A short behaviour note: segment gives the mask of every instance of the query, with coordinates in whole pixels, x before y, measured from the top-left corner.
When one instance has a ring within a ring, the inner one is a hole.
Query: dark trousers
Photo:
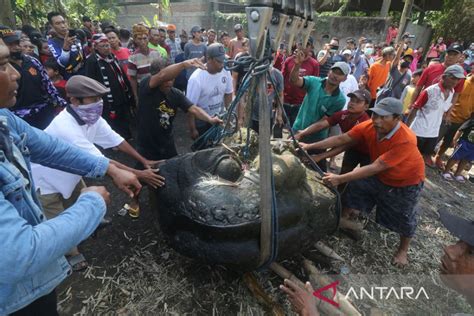
[[[105,111],[103,116],[115,132],[116,132],[126,140],[130,140],[132,138],[131,129],[130,131],[131,118],[130,105],[122,104],[124,105],[118,105],[111,109],[106,112]]]
[[[31,303],[25,307],[9,315],[16,316],[54,316],[58,315],[57,308],[57,297],[54,289],[52,292],[46,295],[39,298]]]
[[[323,172],[327,172],[327,160],[325,159],[323,159],[316,163]],[[323,153],[327,150],[324,149],[312,149],[307,151],[309,155],[315,155]]]
[[[300,105],[292,105],[284,103],[284,109],[289,121],[290,126],[292,127],[297,117],[300,107]]]
[[[199,134],[199,136],[201,136],[209,130],[212,126],[213,125],[207,122],[196,119],[195,121],[195,125],[197,130]]]
[[[283,138],[282,129],[282,127],[274,125],[276,126],[273,127],[273,120],[272,118],[271,125],[273,128],[272,127],[273,138]],[[255,120],[253,120],[252,119],[250,128],[254,130],[257,133],[259,133],[259,121]]]

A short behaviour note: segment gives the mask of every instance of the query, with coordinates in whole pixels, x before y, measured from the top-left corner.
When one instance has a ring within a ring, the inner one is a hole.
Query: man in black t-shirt
[[[173,87],[174,80],[183,69],[194,67],[205,69],[205,65],[197,58],[171,65],[166,68],[166,63],[161,60],[157,60],[152,63],[150,69],[152,76],[143,79],[139,88],[138,125],[137,149],[139,153],[149,160],[159,160],[173,158],[177,153],[172,132],[173,122],[176,115],[177,108],[181,108],[185,112],[189,112],[199,119],[207,122],[211,124],[221,124],[222,120],[217,117],[211,117],[203,110],[189,101],[181,91]]]

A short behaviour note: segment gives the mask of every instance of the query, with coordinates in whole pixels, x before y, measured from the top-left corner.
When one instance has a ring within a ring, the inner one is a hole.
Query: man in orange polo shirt
[[[372,108],[372,119],[358,124],[345,134],[328,138],[312,145],[313,148],[323,149],[354,145],[363,144],[369,149],[371,164],[341,175],[326,173],[324,179],[327,183],[337,186],[342,183],[349,182],[343,199],[343,212],[340,224],[341,228],[349,230],[357,226],[350,218],[359,212],[367,214],[376,206],[376,221],[387,228],[400,234],[400,244],[393,258],[392,263],[401,266],[406,265],[408,261],[407,255],[409,244],[416,230],[417,220],[415,207],[419,198],[425,176],[424,161],[418,150],[416,136],[401,120],[403,111],[403,106],[400,100],[390,97],[382,100]]]
[[[395,49],[392,47],[385,47],[382,52],[382,59],[376,62],[371,65],[368,71],[369,78],[368,83],[368,87],[371,93],[372,99],[371,107],[373,105],[377,96],[377,89],[385,84],[391,67],[392,61],[395,59],[396,55]]]

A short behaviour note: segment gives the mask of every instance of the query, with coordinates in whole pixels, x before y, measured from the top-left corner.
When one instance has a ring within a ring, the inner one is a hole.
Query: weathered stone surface
[[[171,246],[184,255],[213,264],[220,264],[241,270],[251,270],[257,268],[259,256],[260,224],[259,205],[259,179],[258,170],[254,167],[242,172],[240,162],[225,149],[221,147],[187,154],[170,160],[160,166],[160,172],[166,179],[166,186],[152,193],[153,210],[163,232],[168,236]],[[337,224],[336,205],[336,196],[317,179],[315,173],[307,168],[290,152],[286,150],[280,154],[273,154],[273,163],[279,228],[278,233],[279,259],[287,258],[307,249],[316,241],[335,230]],[[258,167],[258,158],[250,165]]]

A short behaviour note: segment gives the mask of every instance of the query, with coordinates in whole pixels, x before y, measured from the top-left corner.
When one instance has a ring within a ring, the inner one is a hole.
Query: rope
[[[234,99],[231,103],[227,111],[221,117],[225,122],[224,127],[217,125],[212,126],[207,132],[202,135],[193,143],[192,148],[194,151],[215,146],[221,142],[224,137],[232,135],[236,132],[238,123],[235,109],[245,92],[249,89],[252,78],[257,78],[263,76],[267,76],[276,92],[276,85],[270,73],[271,61],[271,56],[267,53],[262,59],[258,60],[251,56],[244,56],[236,60],[227,60],[225,63],[225,70],[234,70],[240,67],[249,67],[249,71],[244,76],[241,84]],[[271,245],[271,255],[258,269],[266,269],[271,263],[275,261],[278,255],[278,220],[276,194],[273,173],[271,178],[272,196],[271,215],[272,222]],[[289,121],[280,98],[276,98],[277,104],[283,114],[286,128],[288,129],[295,148],[309,161],[310,167],[322,177],[324,173],[321,169],[308,153],[302,149],[295,137],[294,129],[289,125]],[[338,229],[342,209],[340,193],[334,188],[323,183],[336,197],[336,214],[337,220],[336,231]],[[248,158],[249,150],[250,134],[248,129],[246,144],[243,149],[244,160]],[[232,120],[235,120],[235,129],[229,130]]]

